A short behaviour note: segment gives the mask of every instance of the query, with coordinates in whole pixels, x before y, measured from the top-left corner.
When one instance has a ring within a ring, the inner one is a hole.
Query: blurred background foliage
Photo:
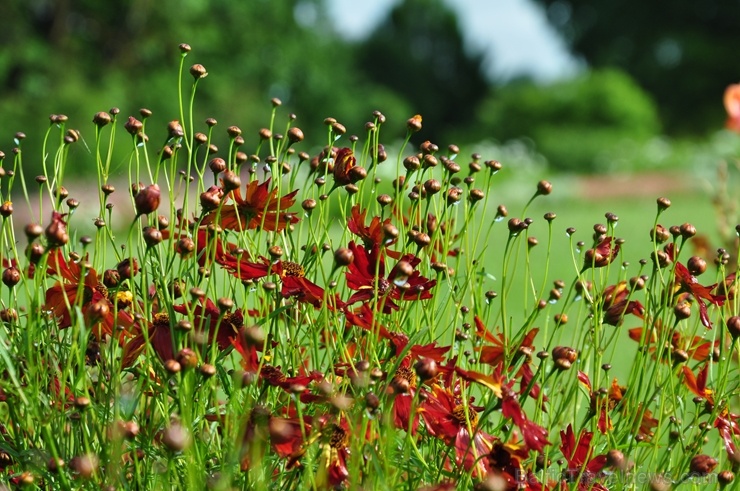
[[[25,154],[40,146],[49,113],[66,114],[88,140],[93,132],[92,115],[119,106],[124,118],[144,107],[152,110],[164,136],[166,122],[178,118],[176,83],[179,43],[186,42],[194,47],[185,64],[202,63],[212,75],[198,85],[196,122],[215,116],[221,129],[233,124],[242,127],[247,145],[257,142],[258,129],[268,124],[272,96],[283,100],[285,120],[277,122],[277,129],[287,123],[287,113],[295,113],[312,147],[326,143],[320,122],[329,115],[343,123],[350,133],[361,134],[374,109],[381,110],[388,118],[386,135],[403,136],[405,120],[417,112],[424,117],[424,130],[417,136],[442,145],[482,143],[524,145],[534,161],[546,161],[554,171],[601,172],[688,166],[688,160],[713,161],[739,153],[738,142],[719,133],[724,117],[720,100],[725,86],[740,79],[734,52],[740,32],[731,25],[740,15],[738,2],[674,2],[668,7],[627,0],[610,0],[595,6],[584,0],[538,0],[577,56],[585,60],[585,69],[571,79],[541,85],[530,80],[487,80],[482,68],[482,55],[466,47],[455,13],[441,0],[400,0],[366,40],[347,42],[339,34],[342,27],[331,23],[324,0],[181,0],[100,2],[93,0],[6,0],[0,45],[0,149],[9,154],[16,131],[26,132]],[[28,167],[37,168],[39,162],[25,160]],[[151,141],[161,141],[153,129]]]

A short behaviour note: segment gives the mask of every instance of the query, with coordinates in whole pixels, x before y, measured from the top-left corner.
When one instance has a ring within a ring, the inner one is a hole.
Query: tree
[[[476,104],[487,95],[488,85],[482,70],[482,55],[465,51],[460,27],[455,14],[440,0],[405,0],[391,10],[388,16],[366,40],[359,45],[358,66],[368,79],[388,87],[400,94],[411,103],[413,111],[422,115],[424,129],[421,137],[435,141],[452,128],[472,123]]]
[[[4,7],[4,27],[0,32],[0,45],[14,47],[0,54],[0,148],[9,156],[14,133],[21,130],[30,136],[23,143],[26,154],[37,155],[43,133],[49,123],[44,117],[51,113],[67,114],[71,127],[80,129],[84,138],[93,130],[91,120],[94,113],[118,106],[124,118],[144,107],[151,109],[163,128],[151,127],[150,132],[164,131],[165,122],[179,117],[176,80],[180,43],[189,43],[193,49],[186,60],[185,70],[193,63],[203,63],[211,76],[199,84],[195,115],[197,123],[214,116],[220,122],[216,135],[225,137],[226,126],[239,125],[248,144],[258,142],[258,129],[268,123],[271,97],[283,99],[283,111],[297,113],[299,126],[315,126],[328,116],[337,117],[352,132],[360,132],[376,108],[403,124],[410,108],[394,94],[363,80],[353,67],[352,47],[340,41],[326,14],[323,0],[255,0],[241,3],[228,0],[181,0],[100,2],[96,0],[65,1],[43,0],[9,0]],[[326,133],[308,134],[306,144],[326,145]],[[393,105],[403,114],[393,114],[394,109],[384,109],[383,104]],[[288,121],[277,121],[279,130]]]
[[[657,101],[665,128],[673,132],[702,132],[719,128],[723,121],[721,97],[726,85],[740,80],[740,69],[737,64],[737,47],[740,36],[737,20],[740,16],[740,3],[735,1],[709,0],[699,2],[692,0],[675,0],[671,2],[647,2],[636,0],[535,0],[547,8],[550,21],[561,32],[575,54],[580,55],[593,67],[619,66],[634,77]]]

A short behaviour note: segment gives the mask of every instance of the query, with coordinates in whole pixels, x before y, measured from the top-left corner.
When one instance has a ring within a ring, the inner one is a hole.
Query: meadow
[[[385,134],[386,115],[375,110],[363,128],[347,128],[333,117],[291,114],[274,98],[264,128],[248,133],[228,122],[193,118],[198,92],[209,90],[206,67],[189,63],[190,46],[180,45],[179,114],[157,115],[147,109],[99,111],[87,123],[52,114],[41,155],[25,155],[22,133],[2,160],[0,364],[0,484],[9,489],[464,489],[497,490],[720,489],[732,484],[740,459],[737,450],[738,339],[740,330],[736,289],[737,239],[731,195],[690,186],[658,197],[648,191],[614,193],[615,181],[541,175],[453,143],[425,141],[423,115],[409,115],[403,134]],[[23,164],[40,158],[44,174],[27,176]],[[326,138],[323,146],[303,148],[308,133]],[[95,169],[95,178],[75,178],[71,168]]]

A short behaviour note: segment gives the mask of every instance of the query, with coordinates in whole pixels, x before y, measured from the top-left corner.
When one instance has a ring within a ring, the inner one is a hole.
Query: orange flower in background
[[[740,84],[732,84],[727,87],[724,96],[724,103],[725,109],[728,115],[728,118],[726,122],[726,128],[736,132],[740,133]]]
[[[280,197],[277,188],[270,189],[271,179],[267,179],[264,183],[259,183],[255,180],[248,183],[243,197],[239,188],[235,189],[229,195],[232,201],[221,208],[220,212],[214,210],[204,217],[202,224],[207,225],[217,221],[222,228],[240,231],[244,230],[261,228],[267,231],[279,232],[285,229],[288,225],[297,223],[299,219],[295,214],[287,211],[295,202],[296,190]]]

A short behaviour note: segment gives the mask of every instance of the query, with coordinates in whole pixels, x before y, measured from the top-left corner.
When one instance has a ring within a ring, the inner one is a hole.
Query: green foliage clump
[[[610,154],[618,152],[623,145],[636,141],[642,142],[657,134],[661,127],[655,106],[647,94],[639,88],[629,76],[616,70],[603,70],[588,73],[574,79],[540,87],[533,83],[512,84],[488,99],[480,108],[479,117],[484,134],[502,140],[524,137],[531,137],[537,144],[538,150],[546,156],[554,169],[569,171],[594,172],[604,170]]]

